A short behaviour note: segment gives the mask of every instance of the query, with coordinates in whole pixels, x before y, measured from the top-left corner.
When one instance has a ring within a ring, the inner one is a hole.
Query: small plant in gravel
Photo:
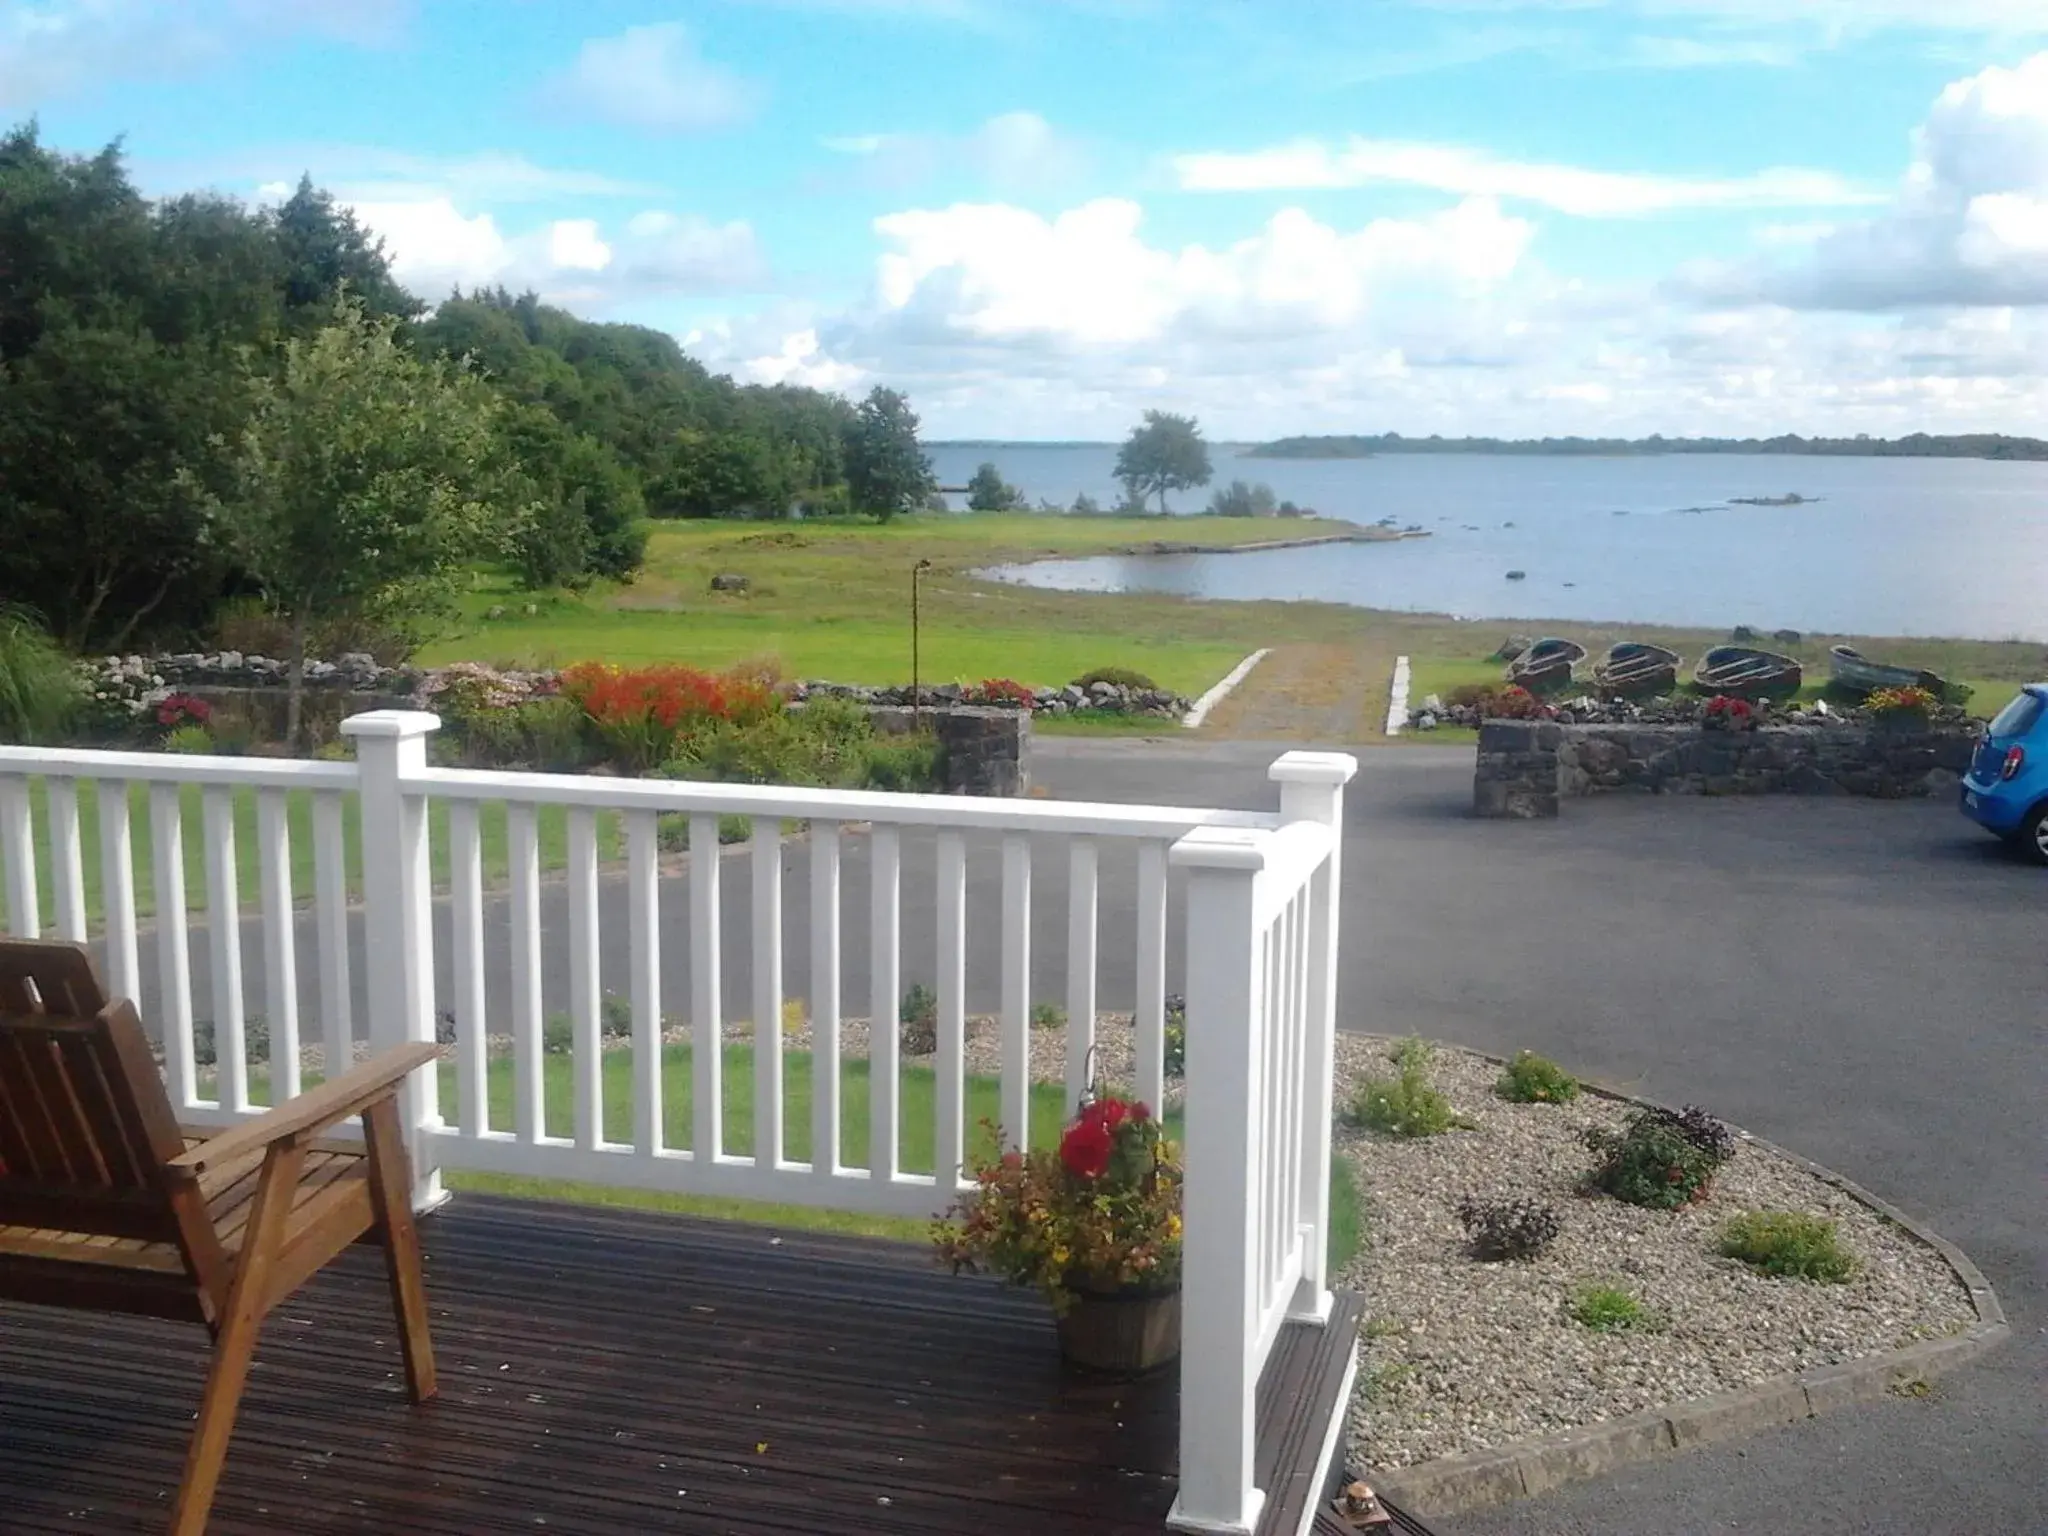
[[[924,983],[916,983],[904,994],[899,1011],[901,1027],[901,1046],[905,1053],[914,1055],[935,1053],[938,1000],[934,991]]]
[[[631,1036],[633,1024],[633,1010],[629,999],[616,993],[604,993],[600,1003],[600,1034],[605,1039],[623,1039]]]
[[[1408,1140],[1437,1135],[1467,1125],[1453,1110],[1444,1095],[1427,1082],[1420,1067],[1412,1064],[1404,1066],[1397,1076],[1367,1079],[1359,1085],[1344,1115],[1349,1123]]]
[[[1719,1250],[1722,1256],[1737,1259],[1769,1276],[1825,1283],[1844,1283],[1858,1271],[1858,1260],[1840,1245],[1835,1221],[1788,1211],[1747,1212],[1727,1222],[1720,1233]]]
[[[1615,1286],[1588,1285],[1575,1292],[1569,1305],[1570,1314],[1581,1325],[1594,1332],[1618,1332],[1645,1326],[1649,1320],[1647,1310],[1626,1290]]]
[[[1184,996],[1176,994],[1166,997],[1164,1007],[1164,1072],[1167,1077],[1181,1077],[1185,1075],[1186,1053],[1186,1005]]]
[[[1388,1362],[1370,1368],[1362,1377],[1360,1391],[1367,1402],[1379,1403],[1415,1375],[1415,1367],[1404,1363]]]
[[[1496,1092],[1501,1098],[1518,1103],[1568,1103],[1577,1097],[1579,1088],[1578,1082],[1555,1063],[1531,1051],[1525,1050],[1516,1054],[1504,1069],[1496,1085]]]
[[[1426,1072],[1435,1060],[1434,1050],[1429,1044],[1418,1036],[1411,1036],[1396,1043],[1389,1056],[1399,1072],[1403,1074]]]
[[[1733,1156],[1734,1139],[1719,1121],[1692,1106],[1676,1113],[1660,1108],[1638,1110],[1619,1133],[1598,1127],[1584,1132],[1584,1141],[1600,1158],[1590,1177],[1592,1186],[1630,1204],[1669,1211],[1705,1197],[1716,1171]]]
[[[1466,1196],[1456,1206],[1456,1213],[1467,1234],[1472,1257],[1487,1262],[1526,1260],[1538,1256],[1555,1240],[1562,1226],[1557,1211],[1547,1204],[1528,1198],[1485,1198]]]
[[[1062,1027],[1068,1022],[1067,1011],[1057,1003],[1042,1001],[1032,1005],[1029,1018],[1029,1024],[1032,1029],[1050,1029]]]

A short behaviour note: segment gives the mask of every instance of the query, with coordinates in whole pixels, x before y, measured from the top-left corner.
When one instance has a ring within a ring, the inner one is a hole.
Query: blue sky
[[[82,151],[124,134],[137,180],[152,193],[206,186],[264,200],[308,169],[384,235],[403,279],[428,298],[483,281],[532,288],[580,313],[663,326],[721,370],[857,391],[878,380],[908,389],[934,435],[1116,437],[1143,406],[1195,410],[1218,436],[1347,430],[1464,433],[2048,431],[2048,0],[703,0],[697,4],[503,0],[0,0],[0,116],[38,116],[48,141]]]

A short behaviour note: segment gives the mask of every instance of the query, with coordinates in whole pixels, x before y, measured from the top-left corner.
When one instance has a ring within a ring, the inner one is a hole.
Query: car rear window
[[[2040,697],[2032,693],[2023,691],[2010,701],[1989,726],[1990,735],[2002,737],[2022,735],[2031,730],[2046,707]]]

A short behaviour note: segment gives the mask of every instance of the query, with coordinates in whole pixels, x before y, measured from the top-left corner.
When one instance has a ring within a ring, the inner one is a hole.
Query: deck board
[[[984,1280],[946,1276],[915,1247],[670,1217],[464,1196],[422,1224],[442,1396],[421,1409],[408,1406],[377,1254],[359,1249],[277,1310],[267,1322],[211,1527],[217,1536],[373,1531],[394,1536],[492,1536],[496,1533],[743,1532],[1157,1534],[1174,1493],[1175,1372],[1127,1385],[1063,1375],[1042,1304]],[[177,1477],[208,1358],[202,1329],[0,1304],[0,1532],[157,1532]]]

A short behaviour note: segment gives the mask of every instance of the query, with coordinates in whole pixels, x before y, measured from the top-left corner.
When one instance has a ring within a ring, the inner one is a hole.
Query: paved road
[[[1350,802],[1342,1008],[1351,1027],[1434,1035],[1498,1053],[1526,1047],[1667,1101],[1697,1101],[1880,1192],[1960,1244],[1989,1275],[2013,1321],[2014,1340],[1925,1399],[1854,1409],[1499,1510],[1440,1523],[1447,1536],[1678,1536],[1711,1532],[1901,1532],[2012,1536],[2048,1531],[2048,1060],[2041,1002],[2048,973],[2048,873],[2020,865],[1945,806],[1854,801],[1608,799],[1570,805],[1558,822],[1507,824],[1468,818],[1469,753],[1393,747],[1369,752]],[[1228,803],[1255,803],[1262,753],[1243,747],[1179,769],[1111,743],[1089,744],[1046,766],[1049,781],[1114,798],[1181,788]]]
[[[1840,1170],[1928,1221],[1970,1253],[1995,1284],[2014,1322],[2014,1340],[1927,1399],[1859,1408],[1483,1515],[1442,1523],[1449,1536],[1684,1536],[1697,1532],[1903,1532],[2011,1536],[2048,1530],[2048,1082],[2040,1002],[2048,964],[2048,874],[2020,865],[1944,806],[1853,801],[1608,799],[1571,805],[1556,823],[1483,823],[1468,817],[1470,751],[1371,748],[1349,804],[1342,1008],[1348,1027],[1431,1035],[1498,1052],[1533,1047],[1587,1073],[1671,1101],[1692,1101]],[[1057,796],[1251,806],[1274,804],[1264,773],[1271,747],[1070,740],[1043,746],[1039,777]],[[1129,1004],[1127,865],[1104,861],[1103,1006]],[[1038,997],[1058,997],[1063,969],[1063,860],[1051,846],[1039,857]],[[926,974],[932,928],[928,850],[912,842],[905,863],[906,984]],[[745,1014],[746,861],[728,858],[728,1013]],[[848,1010],[865,1007],[864,903],[847,903]],[[971,854],[970,934],[996,909],[994,854]],[[805,991],[802,903],[793,899],[785,985]],[[607,886],[605,982],[622,977],[616,888]],[[687,998],[675,928],[663,983],[676,1008]],[[550,1007],[557,1007],[566,969],[558,943],[548,958]],[[784,872],[792,898],[804,888],[803,850],[792,844]],[[848,890],[865,892],[864,847],[849,843]],[[549,933],[561,934],[559,893],[549,894]]]

